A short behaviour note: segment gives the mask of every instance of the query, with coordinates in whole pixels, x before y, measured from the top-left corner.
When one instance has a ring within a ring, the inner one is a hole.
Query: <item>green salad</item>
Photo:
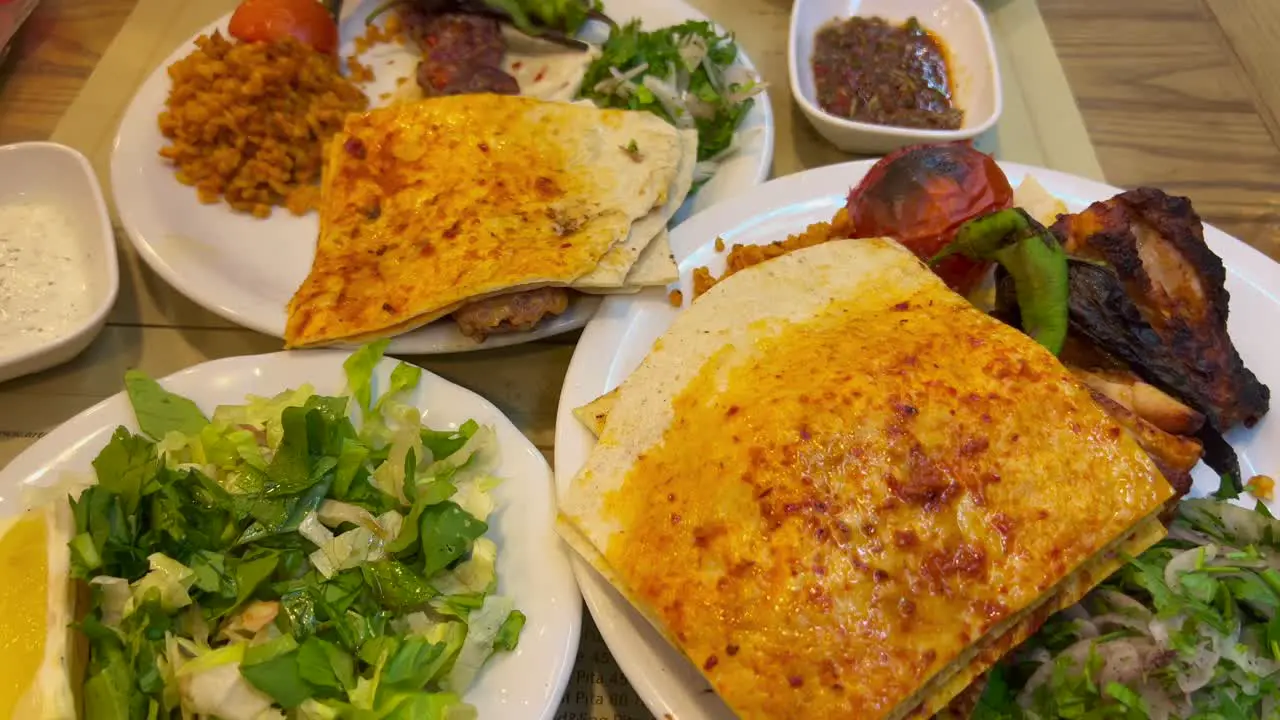
[[[1137,558],[1090,593],[1082,603],[1051,618],[1039,633],[994,670],[973,720],[1076,718],[1239,720],[1280,718],[1280,525],[1260,502],[1255,511],[1215,499],[1183,500],[1168,537]]]
[[[386,392],[375,398],[372,376],[387,344],[363,346],[345,362],[348,387],[342,396],[319,396],[309,384],[267,398],[250,396],[243,405],[218,406],[210,419],[190,400],[170,393],[143,373],[131,371],[124,380],[141,433],[119,427],[93,463],[97,481],[72,502],[77,532],[70,544],[74,576],[89,582],[92,602],[79,627],[91,649],[83,688],[86,719],[135,720],[204,716],[230,720],[266,720],[270,718],[463,720],[477,715],[461,698],[491,654],[515,649],[525,618],[509,598],[496,595],[496,545],[485,536],[493,504],[495,433],[471,421],[452,432],[423,427],[420,412],[402,399],[420,381],[420,369],[401,363],[394,369]]]
[[[717,161],[732,151],[736,131],[754,103],[753,97],[765,88],[754,74],[737,63],[738,47],[731,36],[721,35],[709,21],[693,21],[651,31],[641,30],[639,20],[633,20],[620,28],[613,30],[600,55],[590,66],[585,74],[580,95],[601,107],[651,111],[679,128],[697,128],[699,167],[695,170],[695,182],[704,181],[713,173]]]

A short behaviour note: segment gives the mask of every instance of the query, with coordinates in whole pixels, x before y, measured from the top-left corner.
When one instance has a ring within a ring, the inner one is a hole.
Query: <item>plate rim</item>
[[[583,621],[583,605],[576,573],[572,573],[572,556],[555,535],[554,516],[558,503],[553,471],[543,454],[496,404],[474,391],[407,360],[385,355],[376,367],[388,371],[395,363],[404,362],[421,369],[425,380],[446,385],[460,394],[474,410],[489,413],[519,440],[513,450],[530,462],[540,463],[538,471],[551,480],[550,505],[552,516],[546,523],[552,536],[547,543],[564,553],[564,563],[569,570],[561,604],[567,620],[567,633],[554,644],[559,648],[557,660],[561,664],[537,720],[551,720],[557,713],[576,666]],[[121,390],[69,418],[27,447],[0,470],[0,520],[26,507],[21,491],[28,485],[45,485],[49,475],[58,473],[68,457],[111,432],[112,423],[104,422],[104,415],[128,408],[127,391]],[[341,349],[327,348],[314,350],[293,350],[218,358],[188,366],[156,380],[166,388],[179,379],[208,374],[233,373],[245,376],[269,364],[302,362],[326,365],[341,374],[343,361],[351,354]],[[294,386],[312,381],[303,376]],[[419,412],[431,410],[418,405]],[[128,425],[136,429],[136,420]]]
[[[257,315],[229,306],[215,294],[200,290],[171,265],[152,240],[168,230],[156,227],[142,228],[147,223],[139,221],[140,204],[156,201],[117,190],[128,185],[128,175],[140,168],[125,164],[123,153],[130,143],[128,135],[149,126],[154,133],[154,113],[142,104],[144,89],[156,82],[168,83],[167,68],[189,52],[196,37],[227,26],[232,14],[228,12],[207,24],[176,47],[138,83],[116,126],[112,141],[109,173],[114,203],[125,236],[146,265],[163,279],[172,290],[198,306],[237,326],[283,340],[284,326],[277,328]],[[441,347],[438,343],[424,342],[419,334],[422,329],[392,337],[388,352],[428,355],[482,351],[528,343],[580,329],[586,325],[598,310],[605,296],[588,296],[578,299],[561,323],[549,322],[529,332],[496,335],[479,344]],[[767,88],[756,97],[755,107],[761,108],[760,125],[762,148],[747,186],[751,190],[766,182],[772,171],[776,134],[776,120],[770,100],[770,92]],[[634,16],[640,16],[644,4],[660,4],[678,8],[693,19],[712,22],[722,33],[726,29],[686,0],[646,0],[627,6]],[[758,73],[759,68],[739,41],[739,58],[746,67]],[[731,191],[723,197],[710,199],[704,207],[693,209],[692,214],[733,199],[737,194]],[[341,22],[345,23],[370,0],[362,0],[353,11],[345,12]],[[692,208],[690,200],[697,204],[698,196],[692,194],[683,207]],[[121,194],[138,199],[121,202]]]
[[[608,297],[584,329],[568,366],[557,407],[553,465],[558,493],[562,494],[585,460],[595,442],[571,411],[617,386],[608,382],[638,321],[636,313],[652,307],[653,312],[675,314],[664,293],[647,290],[636,295]],[[737,228],[758,224],[761,218],[790,206],[845,195],[879,159],[873,158],[822,166],[776,178],[694,217],[672,232],[671,243],[680,271],[680,280],[672,286],[685,290],[687,304],[691,261],[719,235],[731,233]],[[689,720],[719,720],[703,708],[672,704],[674,689],[681,681],[672,677],[686,669],[647,663],[642,652],[632,652],[629,646],[646,641],[628,627],[615,627],[608,617],[601,621],[602,610],[637,614],[636,610],[576,552],[571,559],[586,606],[612,656],[648,710],[658,717],[669,716]],[[1258,289],[1280,288],[1280,264],[1246,243],[1208,223],[1203,223],[1205,240],[1222,259],[1227,271]],[[1068,184],[1084,197],[1070,199],[1088,203],[1124,191],[1107,183],[1046,168],[998,160],[999,167],[1013,180],[1031,175],[1048,187]],[[801,193],[802,187],[827,186],[837,191]],[[654,629],[644,620],[642,633]],[[702,688],[683,689],[691,695]]]

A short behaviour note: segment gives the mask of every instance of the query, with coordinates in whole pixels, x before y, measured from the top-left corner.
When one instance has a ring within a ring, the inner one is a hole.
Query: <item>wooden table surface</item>
[[[1108,180],[1121,186],[1153,185],[1191,197],[1203,218],[1280,260],[1280,77],[1264,71],[1280,65],[1280,1],[1257,0],[1040,0],[1040,7]],[[5,392],[38,401],[19,428],[0,428],[0,440],[52,427],[116,390],[125,367],[138,366],[163,375],[212,357],[276,351],[280,341],[243,330],[235,330],[155,280],[155,314],[122,312],[88,352],[64,368],[6,384]],[[0,144],[48,137],[133,9],[138,0],[41,0],[0,69]],[[428,369],[490,397],[545,452],[550,454],[560,382],[576,341],[577,333],[486,353],[414,358]],[[1011,0],[982,0],[992,10]],[[18,450],[11,443],[4,455]]]
[[[1280,72],[1280,1],[1261,0],[1039,0],[1042,12],[1109,182],[1120,186],[1155,185],[1190,197],[1205,219],[1280,260]],[[135,0],[43,0],[19,35],[0,73],[0,144],[47,137],[134,6]]]
[[[1204,218],[1280,261],[1280,75],[1266,72],[1280,67],[1280,3],[1275,0],[1038,0],[1107,179],[1120,186],[1155,185],[1191,197]],[[12,383],[0,394],[0,406],[24,406],[21,428],[0,427],[0,441],[25,443],[116,389],[125,366],[139,366],[161,375],[210,357],[275,351],[279,340],[206,322],[211,317],[170,291],[165,308],[180,320],[193,312],[203,318],[198,327],[155,326],[147,317],[128,318],[108,328],[90,351],[66,367]],[[48,137],[133,9],[136,0],[41,0],[0,69],[0,144]],[[572,351],[576,334],[518,347],[476,354],[413,359],[432,371],[488,396],[547,454],[551,448],[559,383]],[[589,622],[576,675],[618,675]],[[611,681],[610,702],[615,707],[643,708],[625,684]],[[992,7],[1009,0],[982,0]]]

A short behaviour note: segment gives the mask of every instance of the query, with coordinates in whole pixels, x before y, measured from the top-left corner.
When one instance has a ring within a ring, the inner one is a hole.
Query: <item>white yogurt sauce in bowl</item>
[[[89,260],[72,224],[61,207],[53,202],[31,200],[0,204],[0,357],[22,353],[60,339],[74,332],[92,314]]]
[[[83,351],[100,332],[119,291],[119,270],[112,228],[101,188],[88,160],[74,149],[54,143],[34,142],[0,146],[0,383],[64,363]]]

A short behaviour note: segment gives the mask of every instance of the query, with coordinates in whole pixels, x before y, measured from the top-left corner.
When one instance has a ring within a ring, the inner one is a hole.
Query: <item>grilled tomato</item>
[[[926,262],[951,242],[959,226],[977,216],[1012,207],[1014,190],[994,159],[963,141],[951,144],[911,146],[894,151],[878,161],[849,195],[847,207],[855,237],[893,237]],[[934,270],[954,290],[965,295],[979,283],[992,264],[952,255],[940,263]]]
[[[338,43],[338,29],[333,12],[318,0],[243,0],[233,13],[228,30],[232,36],[244,42],[274,42],[290,37],[322,53],[330,54],[336,51]]]

